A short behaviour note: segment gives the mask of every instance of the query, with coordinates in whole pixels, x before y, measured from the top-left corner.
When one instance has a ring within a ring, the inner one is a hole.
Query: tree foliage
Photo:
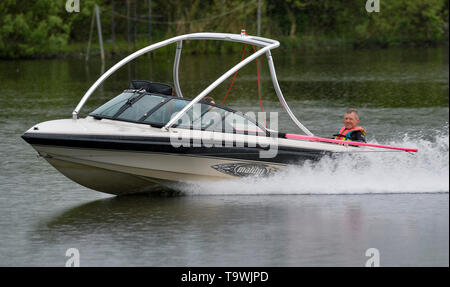
[[[424,44],[448,42],[448,15],[449,5],[447,0],[380,0],[380,13],[368,13],[365,9],[365,0],[262,0],[262,36],[287,39],[296,45],[309,41],[315,45],[326,39],[331,43],[344,43],[356,46],[388,46],[402,44]],[[70,42],[85,42],[88,38],[94,5],[98,4],[101,9],[101,20],[105,39],[111,39],[113,33],[125,40],[129,31],[133,33],[133,6],[136,2],[138,34],[145,35],[148,30],[148,0],[80,0],[81,11],[77,13],[68,13],[65,9],[66,0],[0,0],[0,58],[14,58],[61,54]],[[151,0],[153,40],[157,40],[180,34],[201,31],[239,33],[240,29],[245,28],[252,34],[256,34],[257,0],[182,0]]]
[[[54,54],[62,51],[67,43],[70,31],[70,25],[64,22],[60,14],[64,6],[62,1],[42,0],[31,1],[19,0],[4,0],[0,2],[0,57],[14,58],[23,57],[27,57],[47,53]]]

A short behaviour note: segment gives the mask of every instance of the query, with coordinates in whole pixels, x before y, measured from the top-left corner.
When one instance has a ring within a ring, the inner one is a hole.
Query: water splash
[[[354,155],[343,155],[337,159],[325,158],[315,164],[309,163],[299,166],[291,166],[286,170],[268,178],[246,178],[216,182],[200,182],[184,185],[181,189],[187,195],[211,194],[215,195],[286,194],[355,194],[378,193],[449,193],[449,135],[447,126],[443,130],[435,131],[431,135],[410,137],[406,135],[400,140],[393,140],[379,144],[408,147],[415,147],[419,148],[419,153],[395,152],[383,152],[361,153]]]

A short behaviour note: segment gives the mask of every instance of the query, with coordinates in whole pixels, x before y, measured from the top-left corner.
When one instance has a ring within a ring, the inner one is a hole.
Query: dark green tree
[[[64,22],[61,13],[65,13],[65,1],[39,0],[34,1],[16,0],[4,0],[0,2],[0,57],[13,58],[26,57],[30,57],[42,54],[56,54],[63,51],[69,39],[70,25]]]

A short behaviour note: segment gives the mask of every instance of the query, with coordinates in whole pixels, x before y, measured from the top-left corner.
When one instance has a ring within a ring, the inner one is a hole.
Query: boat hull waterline
[[[325,143],[321,144],[281,139],[277,139],[280,144],[274,157],[268,158],[260,158],[260,152],[265,150],[256,144],[251,148],[248,142],[262,137],[246,135],[231,135],[243,141],[238,144],[234,142],[232,146],[194,147],[177,147],[171,142],[170,133],[164,132],[157,128],[107,120],[97,120],[89,117],[75,121],[68,119],[50,121],[38,124],[25,132],[22,138],[34,148],[40,155],[65,176],[86,187],[99,191],[117,195],[156,191],[161,187],[173,187],[181,183],[214,180],[235,179],[248,176],[269,176],[284,169],[290,164],[296,164],[308,161],[315,161],[332,152],[351,150],[353,148]],[[200,137],[214,138],[214,134],[203,131],[192,131]],[[269,137],[262,140],[274,140]]]
[[[257,163],[249,161],[237,161],[218,158],[187,155],[182,156],[169,154],[141,152],[120,151],[116,150],[74,149],[62,147],[32,145],[41,156],[60,172],[70,179],[88,188],[107,193],[119,195],[139,193],[157,192],[165,188],[175,188],[178,183],[184,183],[209,180],[222,180],[228,178],[235,178],[239,176],[260,175],[267,175],[272,174],[276,171],[282,169],[286,165]]]
[[[275,157],[263,159],[259,158],[261,148],[244,146],[236,147],[215,147],[207,148],[203,146],[186,148],[172,146],[169,139],[154,137],[144,137],[138,141],[136,137],[116,137],[97,135],[86,136],[61,134],[48,134],[40,132],[34,132],[30,130],[22,136],[38,153],[54,167],[68,178],[86,187],[102,192],[119,195],[148,192],[154,191],[159,192],[161,188],[175,188],[180,183],[221,180],[250,176],[269,176],[283,170],[290,164],[320,160],[326,153],[321,150],[310,150],[306,148],[286,148],[280,149]]]

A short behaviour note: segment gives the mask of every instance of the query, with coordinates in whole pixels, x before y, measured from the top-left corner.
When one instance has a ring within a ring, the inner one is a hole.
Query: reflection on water
[[[448,231],[439,227],[449,223],[443,208],[448,200],[448,194],[419,195],[391,195],[315,196],[208,196],[156,197],[140,196],[118,197],[99,200],[69,209],[39,224],[31,241],[36,246],[46,245],[58,250],[68,246],[79,248],[84,266],[95,265],[119,265],[186,266],[232,265],[249,266],[305,266],[315,265],[338,266],[363,266],[366,259],[364,251],[372,246],[380,250],[383,265],[445,265],[449,254],[441,251],[448,248]],[[434,249],[424,249],[420,246],[427,241],[434,245]],[[39,249],[32,252],[40,254]]]

